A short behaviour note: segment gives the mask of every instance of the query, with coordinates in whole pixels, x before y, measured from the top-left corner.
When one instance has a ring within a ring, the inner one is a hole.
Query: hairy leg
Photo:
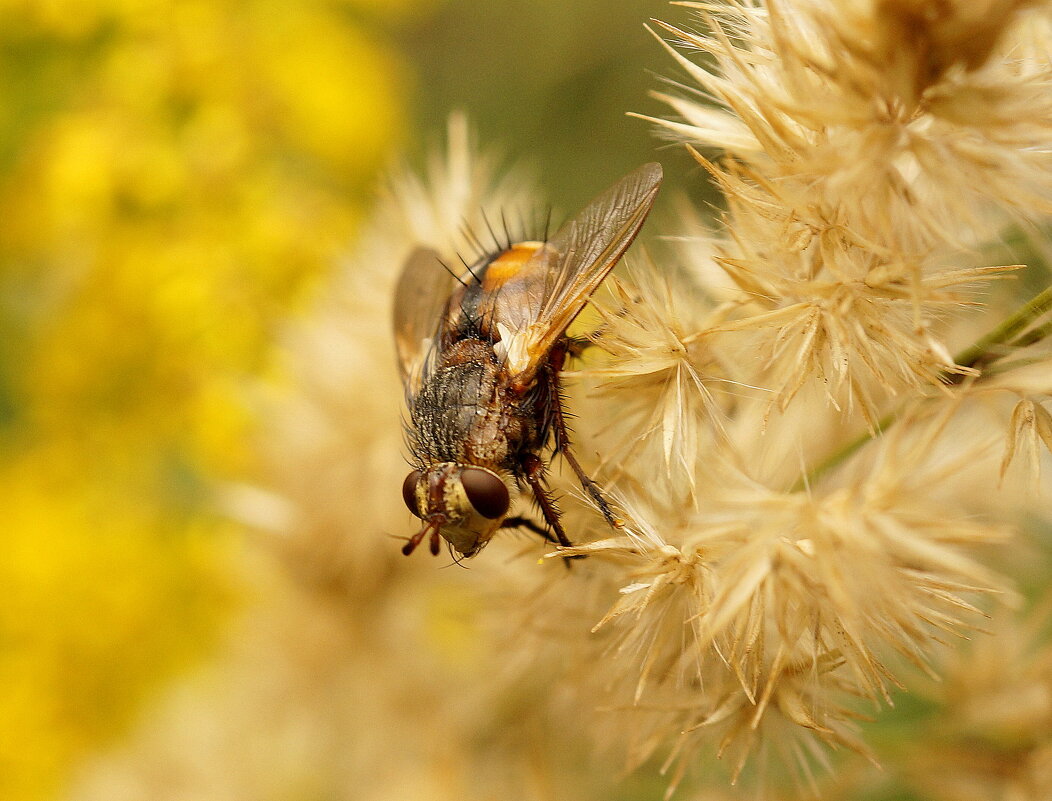
[[[548,542],[555,544],[560,544],[557,538],[552,534],[550,530],[542,526],[536,522],[524,516],[513,516],[505,519],[500,528],[524,528],[540,536]]]
[[[544,372],[544,380],[548,381],[550,397],[552,398],[552,422],[556,443],[555,451],[561,453],[576,474],[583,488],[592,498],[609,524],[616,529],[623,528],[623,522],[613,514],[612,508],[603,495],[598,484],[586,474],[572,452],[569,434],[564,413],[559,375],[567,354],[573,354],[573,348],[579,340],[569,340],[567,345],[553,350],[547,368]]]
[[[565,547],[573,545],[564,532],[560,519],[560,515],[551,494],[543,484],[544,463],[539,457],[533,454],[528,454],[523,461],[523,473],[526,481],[529,485],[540,508],[545,520],[554,533],[557,543]]]

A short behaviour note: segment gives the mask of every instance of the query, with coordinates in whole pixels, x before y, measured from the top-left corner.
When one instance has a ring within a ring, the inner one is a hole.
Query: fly
[[[441,537],[464,558],[476,555],[501,528],[526,527],[561,545],[571,546],[546,480],[547,464],[543,457],[554,437],[551,453],[561,453],[611,525],[619,525],[596,483],[587,476],[571,451],[560,389],[560,372],[575,346],[566,331],[637,235],[651,209],[662,178],[661,166],[650,162],[626,176],[596,198],[546,242],[524,241],[482,258],[458,275],[442,265],[436,251],[418,248],[406,261],[395,292],[394,325],[401,374],[407,397],[406,437],[414,468],[403,482],[403,501],[424,524],[401,549],[408,556],[427,538],[431,552],[438,555]],[[547,523],[545,528],[525,517],[509,516],[512,497],[529,490]]]

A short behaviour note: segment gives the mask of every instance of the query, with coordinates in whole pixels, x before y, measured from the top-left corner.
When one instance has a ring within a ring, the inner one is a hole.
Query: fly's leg
[[[593,338],[599,333],[598,331],[593,334],[585,336],[564,337],[563,347],[563,356],[560,362],[560,370],[561,368],[561,362],[565,360],[565,356],[576,357],[580,357],[589,348],[597,345]]]
[[[544,540],[553,544],[561,544],[557,538],[547,529],[530,519],[523,516],[515,516],[506,518],[500,527],[503,528],[524,528],[542,537]]]
[[[542,537],[545,541],[557,545],[561,545],[557,538],[547,529],[530,519],[522,516],[508,517],[501,525],[501,528],[525,528],[532,532],[537,534]],[[577,555],[563,557],[565,561],[587,558],[586,555]]]
[[[554,349],[549,358],[549,363],[544,371],[552,401],[552,421],[556,442],[555,451],[562,454],[577,476],[583,488],[592,498],[609,524],[616,529],[623,529],[623,521],[616,517],[596,482],[587,475],[573,454],[564,412],[559,375],[567,355],[573,355],[581,340],[568,339],[565,344]],[[592,343],[585,340],[585,346]]]
[[[525,478],[530,487],[546,521],[552,530],[546,530],[532,521],[522,517],[508,518],[502,527],[513,525],[520,525],[540,534],[548,541],[563,547],[571,547],[572,543],[566,535],[561,523],[559,513],[550,492],[543,486],[543,477],[544,465],[541,459],[535,455],[529,454],[524,459],[522,465]],[[571,560],[587,558],[584,555],[575,555],[564,558],[564,563],[569,569]]]
[[[556,541],[563,547],[571,547],[572,543],[566,535],[561,523],[559,513],[549,491],[543,486],[543,477],[544,465],[541,459],[533,454],[528,454],[524,457],[522,465],[525,480],[529,485],[540,508],[544,518],[554,533]],[[550,540],[551,535],[546,532],[545,537]]]

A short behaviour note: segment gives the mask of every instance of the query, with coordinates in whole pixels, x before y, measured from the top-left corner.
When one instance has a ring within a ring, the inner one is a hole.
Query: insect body
[[[596,484],[586,476],[570,450],[559,389],[559,373],[574,345],[565,332],[637,235],[653,204],[662,176],[661,166],[649,163],[632,172],[594,200],[546,242],[521,242],[481,259],[458,276],[443,267],[436,252],[418,248],[407,261],[396,288],[394,318],[397,349],[408,402],[407,439],[415,468],[402,485],[406,506],[425,523],[402,549],[408,556],[425,538],[436,555],[443,537],[462,556],[475,556],[500,528],[525,526],[563,545],[570,545],[545,480],[546,463],[541,457],[554,433],[554,451],[562,453],[611,524],[616,521]],[[540,508],[548,529],[521,517],[508,517],[513,494],[529,489]]]

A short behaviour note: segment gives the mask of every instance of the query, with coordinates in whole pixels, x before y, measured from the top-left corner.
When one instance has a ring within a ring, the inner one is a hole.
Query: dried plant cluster
[[[1033,535],[1049,528],[1039,469],[1052,442],[1051,294],[1039,236],[1052,199],[1052,37],[1048,3],[1026,0],[732,0],[689,3],[690,21],[657,31],[687,79],[661,94],[673,116],[654,122],[688,147],[727,200],[721,221],[704,227],[700,208],[680,223],[654,218],[646,253],[634,252],[596,304],[595,343],[573,376],[577,454],[607,487],[626,523],[614,531],[582,500],[564,497],[570,552],[504,533],[463,571],[398,553],[414,522],[400,504],[398,387],[388,317],[395,274],[415,245],[431,245],[453,262],[479,249],[467,230],[485,231],[479,210],[539,209],[534,191],[474,154],[461,120],[453,121],[448,154],[430,165],[426,181],[403,175],[329,295],[291,342],[293,391],[269,406],[270,489],[231,492],[230,507],[272,534],[262,541],[279,566],[256,635],[232,650],[210,679],[175,700],[169,728],[194,724],[209,737],[170,738],[101,768],[77,798],[177,797],[157,784],[176,769],[185,788],[227,786],[216,798],[252,797],[267,766],[225,761],[210,774],[204,752],[232,753],[246,729],[281,752],[338,754],[333,770],[297,771],[294,759],[281,762],[284,798],[610,798],[606,774],[625,767],[664,773],[659,790],[699,799],[731,798],[730,780],[764,779],[771,798],[790,798],[795,785],[826,798],[893,797],[903,783],[924,798],[1044,799],[1052,782],[1052,656],[1046,614],[1020,612],[1029,599],[1045,597],[1051,547]],[[869,737],[905,685],[927,704],[906,735]],[[1031,239],[1026,270],[993,245],[1022,233]],[[269,700],[262,707],[245,704],[245,675]],[[713,754],[724,758],[726,773],[708,771]]]
[[[625,413],[593,439],[625,507],[627,530],[574,548],[604,565],[591,570],[618,589],[590,644],[610,705],[623,712],[635,762],[667,751],[681,770],[704,744],[729,755],[735,777],[754,748],[778,750],[802,777],[823,757],[816,741],[870,755],[854,724],[863,698],[873,714],[914,667],[935,674],[930,658],[938,642],[959,640],[981,621],[982,595],[1009,586],[988,566],[1016,518],[1004,506],[1040,505],[1037,497],[997,489],[1016,453],[1024,449],[1035,482],[1043,449],[1052,445],[1048,406],[1052,368],[1046,343],[1048,292],[1015,313],[1000,311],[1015,288],[995,292],[989,282],[1019,266],[982,263],[983,248],[1013,225],[1034,226],[1047,214],[1052,193],[1052,72],[1048,4],[1025,2],[956,3],[891,0],[683,3],[698,13],[697,32],[661,23],[669,51],[690,80],[661,95],[676,117],[654,121],[687,146],[727,199],[717,232],[681,239],[679,251],[635,270],[606,303],[597,343],[609,356],[584,372],[597,382],[588,417],[621,404]]]
[[[959,640],[981,622],[982,596],[1010,586],[988,566],[1018,520],[1005,506],[1041,508],[1038,496],[997,489],[1017,452],[1026,452],[1033,491],[1044,449],[1052,446],[1047,290],[1015,313],[999,311],[1016,288],[995,292],[989,283],[1020,266],[982,263],[983,247],[1013,226],[1034,227],[1048,212],[1052,190],[1052,94],[1048,5],[1030,2],[955,3],[891,0],[684,3],[700,16],[697,32],[661,23],[667,48],[690,80],[661,95],[676,117],[654,121],[686,144],[726,197],[726,210],[715,234],[681,238],[679,252],[638,267],[605,302],[597,343],[608,356],[582,372],[596,383],[592,403],[581,416],[617,420],[592,438],[629,519],[626,530],[573,548],[602,564],[579,571],[618,588],[587,647],[609,706],[623,714],[632,760],[641,763],[673,744],[667,766],[682,770],[705,744],[729,756],[735,777],[754,748],[777,750],[802,778],[824,757],[816,741],[872,755],[856,731],[861,698],[873,714],[914,667],[935,674],[930,657],[939,642]]]

